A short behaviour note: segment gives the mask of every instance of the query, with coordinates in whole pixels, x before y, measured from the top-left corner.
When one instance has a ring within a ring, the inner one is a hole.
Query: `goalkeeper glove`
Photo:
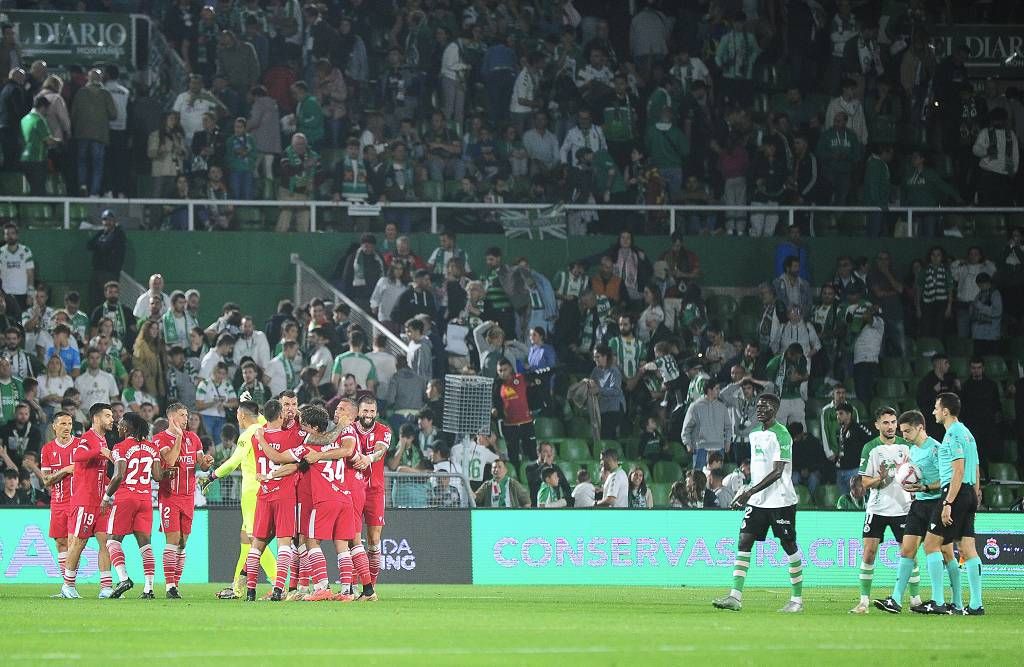
[[[207,490],[212,483],[218,479],[216,475],[215,471],[211,471],[206,479],[202,479],[196,480],[200,487],[200,490],[205,497]]]

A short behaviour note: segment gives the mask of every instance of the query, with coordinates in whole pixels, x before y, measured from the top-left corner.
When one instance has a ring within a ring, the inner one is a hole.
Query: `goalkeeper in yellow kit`
[[[233,586],[218,593],[220,599],[235,599],[241,597],[245,583],[243,573],[250,546],[259,481],[257,476],[255,460],[252,451],[252,439],[257,429],[266,422],[259,412],[259,407],[255,402],[244,401],[239,404],[237,412],[238,423],[241,430],[236,446],[230,457],[207,478],[199,483],[204,494],[211,483],[229,474],[241,465],[242,479],[240,498],[242,518],[240,555],[234,571]],[[271,549],[263,550],[260,560],[261,565],[268,578],[272,581],[276,573],[276,560]]]

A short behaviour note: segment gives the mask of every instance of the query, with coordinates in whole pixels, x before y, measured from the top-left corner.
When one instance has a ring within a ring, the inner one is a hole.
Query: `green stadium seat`
[[[852,407],[856,409],[860,420],[870,420],[870,414],[868,408],[860,398],[848,398],[847,401]]]
[[[245,206],[235,207],[235,219],[244,230],[257,230],[263,228],[263,213],[260,207]]]
[[[17,219],[17,207],[14,203],[6,202],[0,202],[0,219],[5,220]]]
[[[56,174],[52,174],[47,176],[45,184],[45,191],[48,196],[64,196],[67,194],[65,185],[62,177]]]
[[[1015,399],[1004,398],[1001,402],[1002,413],[1005,418],[1012,420],[1016,418],[1015,403]]]
[[[879,397],[889,399],[900,399],[906,395],[906,385],[902,380],[890,378],[883,378],[876,381],[875,386],[876,393]]]
[[[840,496],[838,486],[833,484],[822,484],[816,490],[816,499],[819,506],[823,508],[834,508],[836,505]]]
[[[559,438],[564,436],[565,430],[561,421],[557,419],[548,417],[538,417],[534,422],[536,436],[539,440],[543,440],[551,438]]]
[[[582,417],[575,417],[566,425],[565,434],[568,437],[590,439],[594,436],[589,420]]]
[[[1015,497],[1009,487],[998,485],[988,485],[983,488],[982,492],[984,505],[993,509],[1007,509],[1013,504]]]
[[[961,338],[957,336],[947,336],[944,340],[946,351],[950,356],[960,356],[970,358],[973,354],[973,340],[969,338]]]
[[[938,353],[945,353],[945,348],[941,340],[937,338],[925,337],[919,337],[916,341],[918,356],[929,358]]]
[[[1018,473],[1015,466],[1010,463],[990,463],[988,466],[990,478],[994,479],[1015,481],[1019,481]]]
[[[759,315],[753,315],[745,313],[741,313],[738,318],[736,326],[737,332],[745,339],[751,339],[756,336],[758,327],[760,320]]]
[[[815,507],[814,502],[807,487],[801,484],[796,487],[796,490],[798,494],[798,508],[805,509],[811,509]]]
[[[528,478],[527,470],[532,461],[521,461],[519,468],[518,480],[525,486],[527,482]],[[512,466],[509,466],[510,471]],[[534,497],[533,501],[537,500]]]
[[[630,436],[632,437],[620,438],[619,441],[624,456],[632,460],[635,459],[639,459],[641,455],[638,438]]]
[[[6,172],[0,172],[0,195],[15,196],[23,196],[29,194],[28,184],[21,172]]]
[[[1018,336],[1010,339],[1010,348],[1012,356],[1019,361],[1024,359],[1024,336]]]
[[[633,469],[638,468],[644,472],[646,482],[650,482],[652,479],[652,474],[646,463],[641,461],[622,461],[620,464],[622,468],[626,473],[628,475]]]
[[[1004,440],[1004,454],[1007,462],[1015,464],[1019,464],[1019,450],[1017,440]]]
[[[668,442],[667,447],[670,453],[671,459],[685,468],[685,467],[689,466],[692,460],[692,456],[680,442],[676,441],[677,442]]]
[[[931,361],[932,360],[920,357],[914,357],[912,364],[914,369],[914,377],[918,379],[922,378],[933,370]]]
[[[560,458],[572,460],[589,460],[592,456],[587,440],[576,438],[566,438],[561,441],[561,451],[559,452]]]
[[[59,228],[63,226],[63,216],[56,217],[53,206],[46,204],[21,204],[19,207],[19,218],[33,228]]]
[[[461,181],[452,179],[444,181],[444,193],[446,197],[450,197],[456,194],[461,188]]]
[[[759,295],[746,295],[741,298],[739,302],[739,310],[740,314],[745,314],[759,317],[762,311],[762,302]]]
[[[950,370],[957,378],[962,380],[969,377],[969,362],[967,357],[957,356],[953,356],[949,358]]]
[[[136,188],[136,195],[140,198],[156,198],[160,193],[156,192],[154,176],[146,174],[137,174],[135,178]]]
[[[738,309],[738,303],[735,298],[729,295],[716,295],[709,299],[710,303],[706,304],[710,320],[717,321],[723,327],[733,320]]]
[[[422,191],[423,195],[427,201],[438,202],[443,201],[444,199],[443,183],[435,181],[426,181],[422,183]]]
[[[904,380],[910,379],[914,377],[914,372],[911,364],[906,358],[885,357],[881,359],[881,369],[882,377]]]
[[[648,486],[652,493],[653,500],[656,507],[667,507],[669,504],[669,495],[671,487],[671,484],[663,483],[649,483]]]
[[[594,456],[600,457],[601,453],[604,449],[613,449],[617,451],[622,462],[628,459],[624,456],[622,448],[620,444],[617,440],[598,440],[593,443],[593,452]]]
[[[1001,357],[997,356],[986,356],[984,359],[985,373],[987,377],[998,382],[1007,379],[1010,375],[1008,367],[1005,360]]]
[[[670,483],[682,479],[683,471],[680,465],[672,461],[659,461],[654,465],[653,474],[655,480],[660,483]]]
[[[821,439],[821,423],[819,418],[808,418],[805,423],[806,431],[812,436],[820,441]]]

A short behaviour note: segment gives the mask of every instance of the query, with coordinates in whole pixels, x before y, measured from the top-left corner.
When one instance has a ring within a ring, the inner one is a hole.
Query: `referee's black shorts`
[[[942,488],[942,496],[933,509],[928,528],[928,532],[942,537],[945,545],[966,537],[975,537],[975,517],[978,506],[978,501],[972,485],[963,484],[960,489],[951,506],[952,523],[948,526],[944,525],[941,519],[944,501],[948,492],[948,485]]]
[[[941,504],[941,501],[937,499],[927,500],[919,500],[915,499],[912,503],[907,518],[905,530],[905,535],[911,535],[923,538],[927,532],[935,506]]]

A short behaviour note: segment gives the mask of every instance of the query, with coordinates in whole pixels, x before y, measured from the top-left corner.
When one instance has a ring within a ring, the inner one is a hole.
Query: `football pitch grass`
[[[82,600],[49,599],[59,585],[9,585],[0,589],[0,618],[6,619],[0,659],[4,665],[121,664],[125,663],[211,665],[238,664],[326,664],[343,661],[375,665],[625,665],[680,665],[684,661],[728,665],[945,664],[1020,665],[1024,648],[1020,591],[991,591],[985,599],[986,617],[917,616],[906,610],[898,618],[873,609],[867,617],[847,614],[858,598],[855,589],[805,589],[805,613],[793,615],[776,613],[788,599],[788,589],[751,589],[746,593],[741,613],[712,609],[710,600],[726,591],[706,588],[532,587],[382,585],[379,603],[228,602],[213,597],[220,585],[185,585],[182,600],[164,600],[161,586],[155,600],[138,600],[139,584],[121,600],[96,600],[97,585],[81,586]]]

